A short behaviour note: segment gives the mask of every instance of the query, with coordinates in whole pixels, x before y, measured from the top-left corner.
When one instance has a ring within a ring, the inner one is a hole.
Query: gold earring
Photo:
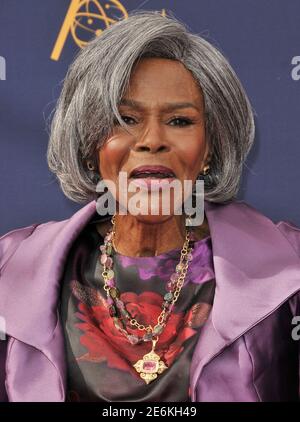
[[[207,175],[209,171],[210,167],[211,166],[208,165],[204,166],[203,171],[203,175]]]
[[[95,169],[95,168],[91,161],[89,159],[87,162],[87,166],[90,171],[91,169],[91,171]]]

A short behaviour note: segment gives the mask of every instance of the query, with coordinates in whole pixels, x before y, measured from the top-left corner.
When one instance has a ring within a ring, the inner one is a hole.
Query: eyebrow
[[[193,108],[199,112],[201,110],[196,105],[190,102],[182,102],[178,103],[165,103],[160,107],[162,111],[168,112],[169,111],[173,111],[178,109],[189,108]],[[145,105],[141,102],[124,98],[120,100],[120,106],[123,105],[128,106],[132,108],[134,108],[138,110],[145,110]]]

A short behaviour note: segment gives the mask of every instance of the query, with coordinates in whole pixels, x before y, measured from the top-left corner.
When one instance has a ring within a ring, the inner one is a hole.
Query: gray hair
[[[203,93],[205,109],[206,138],[211,152],[209,183],[205,188],[205,200],[222,203],[232,200],[237,194],[244,162],[253,142],[255,131],[253,113],[249,100],[237,76],[227,60],[216,47],[198,35],[190,33],[185,25],[174,17],[164,16],[155,11],[134,11],[126,18],[115,23],[103,32],[101,36],[97,36],[78,52],[70,66],[64,79],[61,93],[56,106],[51,124],[47,158],[49,168],[57,177],[64,194],[70,199],[76,202],[86,202],[97,198],[96,183],[86,165],[87,160],[91,160],[97,165],[97,150],[112,132],[115,119],[126,129],[127,126],[119,114],[118,105],[127,87],[134,64],[143,57],[160,57],[179,61],[191,72]]]

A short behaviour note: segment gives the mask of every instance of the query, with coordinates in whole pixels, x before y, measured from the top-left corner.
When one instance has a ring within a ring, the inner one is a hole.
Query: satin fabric
[[[197,342],[192,358],[190,374],[191,401],[282,401],[299,400],[299,341],[293,340],[291,334],[293,316],[300,314],[300,229],[286,220],[275,223],[244,201],[235,201],[225,204],[215,204],[205,201],[205,210],[211,234],[216,286],[214,306]],[[5,401],[66,401],[66,366],[63,334],[58,309],[61,278],[68,252],[76,238],[96,212],[96,201],[91,201],[68,219],[32,225],[11,231],[0,238],[0,315],[6,326],[6,341],[0,341],[0,400]]]
[[[147,385],[132,366],[151,350],[152,342],[143,342],[133,345],[116,328],[106,305],[106,294],[102,275],[103,267],[100,262],[100,246],[104,244],[103,236],[98,233],[96,226],[99,220],[97,214],[95,218],[86,226],[75,241],[67,258],[62,284],[60,316],[65,337],[67,369],[67,401],[88,402],[186,402],[190,401],[189,386],[190,363],[199,333],[203,327],[212,308],[215,284],[210,236],[189,244],[193,249],[185,280],[177,301],[164,330],[158,339],[155,350],[168,368],[155,381]],[[113,268],[116,284],[126,308],[140,324],[154,326],[161,311],[161,306],[166,291],[166,285],[180,260],[181,248],[176,248],[155,256],[129,257],[113,250]],[[141,339],[145,331],[140,331],[126,323],[126,330]]]

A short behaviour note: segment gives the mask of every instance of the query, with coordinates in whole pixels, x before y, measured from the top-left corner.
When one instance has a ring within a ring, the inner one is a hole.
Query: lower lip
[[[163,188],[168,186],[174,179],[175,181],[175,177],[161,178],[153,177],[149,176],[151,177],[143,178],[131,178],[130,181],[135,185],[143,189],[143,188],[149,190],[147,189],[156,190],[163,189]]]

